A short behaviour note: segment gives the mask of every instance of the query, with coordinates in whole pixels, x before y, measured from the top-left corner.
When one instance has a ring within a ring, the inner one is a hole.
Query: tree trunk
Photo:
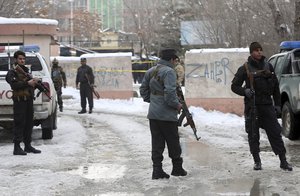
[[[278,38],[282,40],[288,39],[287,38],[288,36],[287,27],[284,21],[281,11],[278,6],[275,0],[268,0],[268,4],[271,10],[273,18],[274,18],[274,27],[279,37]]]
[[[300,40],[300,0],[296,0],[295,3],[295,15],[294,30],[294,40]]]

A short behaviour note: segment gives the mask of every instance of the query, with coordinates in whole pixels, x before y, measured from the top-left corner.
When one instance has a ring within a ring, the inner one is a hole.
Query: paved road
[[[198,142],[186,132],[192,130],[180,129],[184,161],[184,166],[188,172],[188,177],[172,177],[168,180],[151,180],[150,137],[147,119],[143,116],[130,116],[118,114],[101,113],[87,114],[78,117],[75,110],[66,110],[59,115],[59,129],[55,131],[55,138],[49,141],[40,140],[41,133],[39,128],[34,128],[34,144],[43,151],[41,155],[30,155],[24,158],[13,156],[11,152],[12,148],[11,140],[12,134],[5,130],[0,132],[0,169],[1,174],[0,187],[0,194],[5,195],[23,195],[25,190],[30,195],[87,195],[120,196],[151,195],[264,195],[300,195],[299,162],[300,146],[299,142],[288,142],[287,146],[291,161],[296,166],[293,172],[284,172],[279,169],[279,162],[268,147],[262,149],[263,170],[259,172],[252,170],[252,161],[247,148],[220,149],[207,143],[204,138]],[[164,168],[169,173],[173,167],[166,151],[165,155]],[[268,163],[278,161],[278,167]]]

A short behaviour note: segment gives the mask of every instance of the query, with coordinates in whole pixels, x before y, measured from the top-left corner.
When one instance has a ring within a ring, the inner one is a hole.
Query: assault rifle
[[[192,115],[189,111],[186,103],[184,97],[182,90],[180,85],[177,85],[176,89],[179,100],[182,105],[182,112],[178,120],[178,126],[181,126],[182,124],[183,119],[186,118],[187,122],[183,125],[185,127],[189,125],[192,129],[195,137],[197,141],[202,137],[197,137],[197,130],[194,123]]]
[[[87,77],[88,83],[93,93],[96,97],[98,100],[100,97],[100,96],[98,92],[97,91],[96,92],[94,88],[95,86],[94,85],[90,83],[90,80],[87,74],[85,74],[86,79]]]
[[[251,102],[250,115],[250,131],[251,137],[255,137],[255,133],[256,135],[257,133],[256,131],[258,126],[257,121],[257,112],[255,100],[254,80],[254,78],[253,73],[251,73],[248,67],[248,64],[246,63],[244,64],[247,74],[247,75],[249,79],[250,84],[250,88],[253,92],[253,96],[250,101]]]
[[[48,87],[47,87],[43,84],[41,80],[38,80],[37,85],[36,83],[36,88],[40,89],[39,90],[39,94],[38,92],[37,97],[43,92],[50,100],[51,98],[49,94],[50,91],[49,91]],[[24,75],[29,80],[33,79],[32,75],[28,73],[25,72],[19,65],[15,65],[14,68],[16,71]]]

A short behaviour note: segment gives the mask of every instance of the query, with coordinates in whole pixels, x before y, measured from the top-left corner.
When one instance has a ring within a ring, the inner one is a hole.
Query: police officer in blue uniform
[[[176,176],[186,176],[187,172],[182,168],[183,160],[181,156],[182,151],[180,145],[177,122],[178,111],[180,111],[182,107],[178,99],[176,92],[176,73],[174,69],[175,63],[177,58],[175,49],[166,49],[161,52],[161,59],[158,64],[147,71],[142,82],[140,89],[140,93],[144,101],[150,103],[147,117],[148,117],[150,125],[152,148],[151,159],[152,157],[153,166],[152,179],[170,178],[170,176],[162,169],[163,153],[165,148],[165,144],[167,144],[169,156],[172,160],[173,167],[171,175]]]

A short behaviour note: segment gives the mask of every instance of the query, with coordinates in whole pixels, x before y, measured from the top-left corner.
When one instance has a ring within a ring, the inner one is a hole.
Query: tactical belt
[[[30,99],[29,97],[25,96],[15,96],[14,95],[13,100],[20,101],[26,101]]]

